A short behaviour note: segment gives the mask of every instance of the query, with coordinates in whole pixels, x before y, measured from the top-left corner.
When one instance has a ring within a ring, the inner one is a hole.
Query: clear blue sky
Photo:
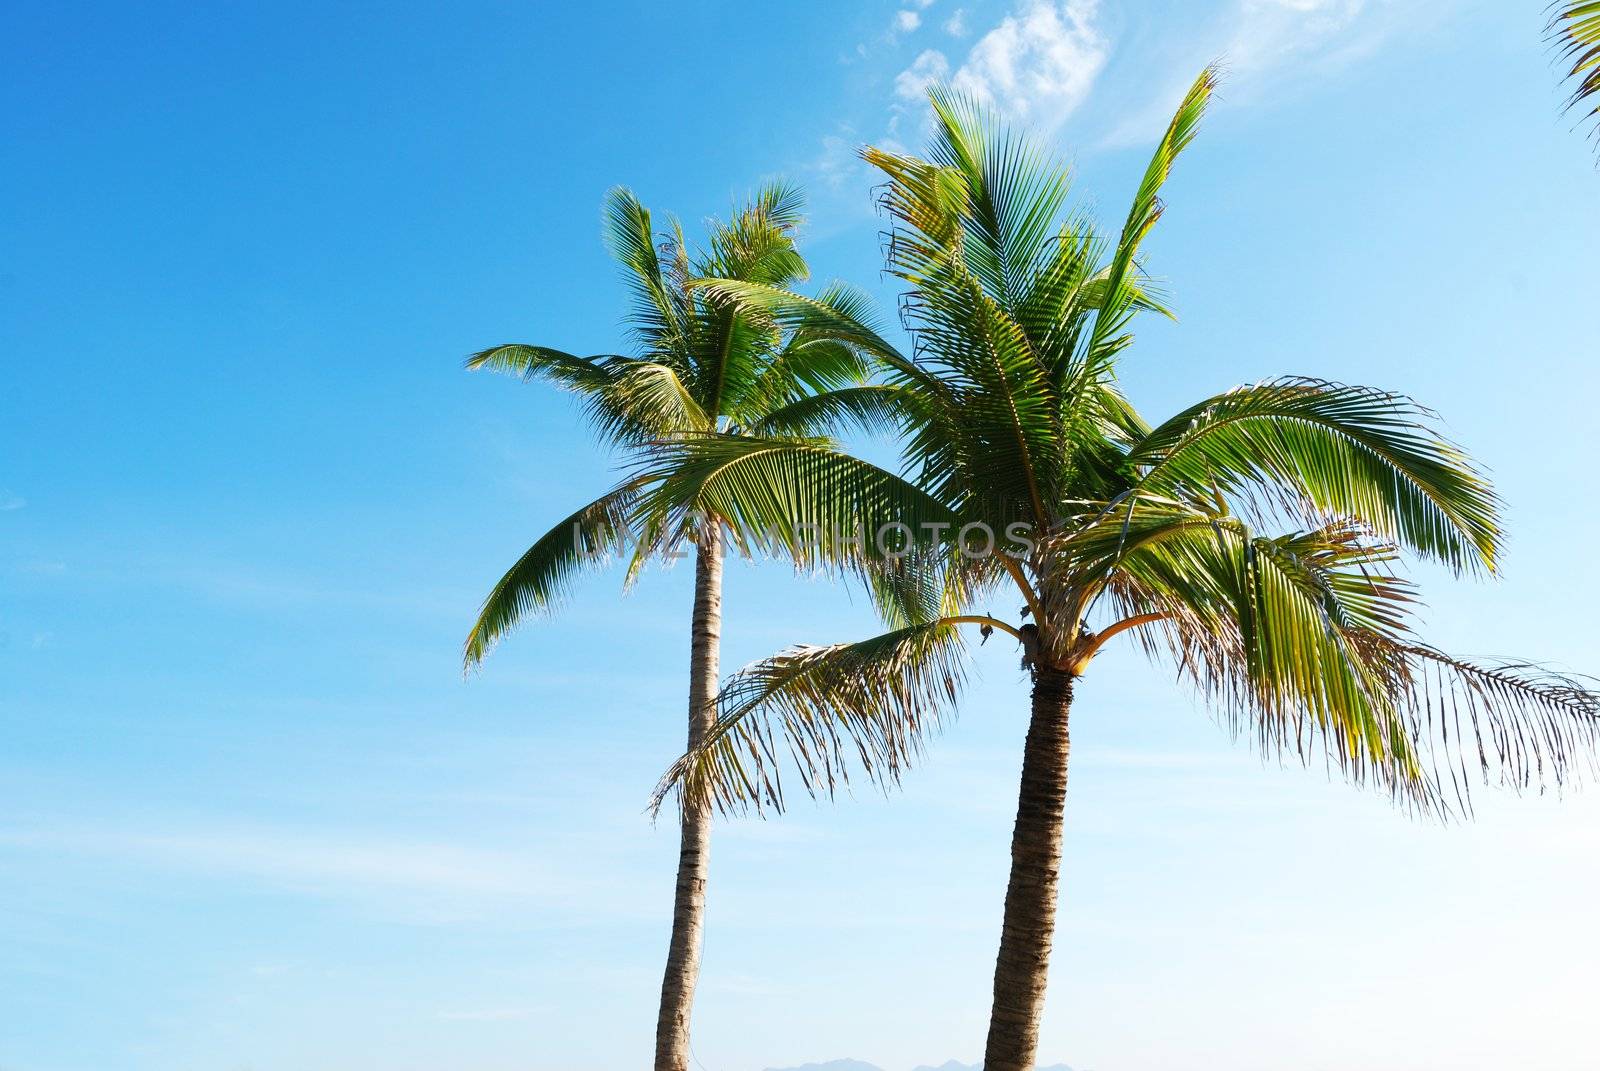
[[[1501,482],[1514,535],[1505,581],[1466,587],[1426,570],[1434,640],[1463,654],[1523,654],[1593,671],[1599,580],[1583,561],[1596,525],[1594,296],[1600,189],[1592,154],[1562,118],[1538,3],[1278,0],[869,3],[407,6],[9,5],[0,23],[0,1064],[9,1071],[624,1071],[647,1058],[676,840],[642,814],[647,791],[681,744],[689,570],[655,571],[624,599],[617,575],[597,577],[559,621],[528,627],[464,681],[457,650],[480,595],[529,541],[608,478],[568,399],[460,368],[464,353],[501,340],[613,349],[624,295],[599,245],[598,203],[616,182],[693,223],[773,173],[812,190],[807,252],[817,274],[881,287],[869,184],[850,152],[864,140],[918,144],[917,86],[927,74],[963,78],[1058,143],[1099,216],[1117,219],[1176,91],[1217,54],[1230,62],[1229,85],[1168,190],[1169,212],[1149,250],[1184,319],[1148,328],[1124,367],[1129,394],[1153,416],[1237,383],[1289,371],[1403,389],[1434,406]],[[1262,766],[1159,670],[1124,652],[1102,660],[1079,694],[1063,911],[1042,1058],[1094,1069],[1573,1069],[1592,1057],[1600,801],[1484,797],[1476,826],[1423,827],[1316,771]],[[748,1071],[850,1054],[896,1071],[980,1052],[1026,702],[1014,652],[991,642],[965,710],[899,795],[865,796],[719,829],[695,1051],[710,1071]],[[795,641],[847,639],[872,627],[859,598],[771,567],[729,573],[725,666]]]

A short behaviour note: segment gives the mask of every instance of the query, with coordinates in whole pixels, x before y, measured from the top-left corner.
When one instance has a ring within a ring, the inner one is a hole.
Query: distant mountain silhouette
[[[918,1067],[913,1071],[982,1071],[980,1064],[964,1064],[951,1059],[944,1064],[936,1067],[926,1065]],[[1061,1064],[1045,1066],[1037,1066],[1035,1071],[1074,1071],[1069,1065]]]
[[[876,1066],[862,1061],[850,1059],[840,1059],[822,1063],[812,1063],[789,1068],[768,1068],[764,1071],[883,1071]],[[918,1067],[913,1071],[982,1071],[981,1066],[977,1064],[963,1064],[953,1059],[937,1067],[926,1065]],[[1067,1064],[1058,1064],[1038,1067],[1035,1071],[1074,1071]]]

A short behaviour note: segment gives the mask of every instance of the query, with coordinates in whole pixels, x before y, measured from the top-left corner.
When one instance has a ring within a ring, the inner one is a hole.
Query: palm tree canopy
[[[474,353],[466,365],[550,382],[581,397],[587,416],[605,439],[641,460],[666,443],[721,434],[783,434],[798,443],[822,443],[830,430],[869,420],[878,410],[869,378],[871,351],[886,348],[871,325],[869,301],[844,284],[829,285],[808,303],[821,312],[808,323],[785,323],[756,307],[739,305],[716,289],[716,283],[741,283],[785,294],[809,273],[794,243],[803,203],[797,188],[775,183],[762,188],[728,220],[711,224],[704,248],[692,249],[676,220],[658,231],[650,212],[625,188],[610,190],[603,209],[606,246],[620,266],[629,290],[629,353],[581,356],[545,346],[506,343]],[[662,546],[692,533],[697,503],[668,515],[642,496],[652,477],[633,476],[578,510],[538,540],[491,590],[465,643],[465,661],[471,666],[526,615],[554,607],[581,571],[622,553],[633,542],[631,573]]]
[[[1592,753],[1600,704],[1584,683],[1522,664],[1464,662],[1427,647],[1414,633],[1415,591],[1394,569],[1403,551],[1465,573],[1494,573],[1502,550],[1499,503],[1485,475],[1437,430],[1434,415],[1399,394],[1296,376],[1228,390],[1151,426],[1122,395],[1115,376],[1139,312],[1166,310],[1140,265],[1140,245],[1164,211],[1159,192],[1206,110],[1217,76],[1207,69],[1190,89],[1158,145],[1120,230],[1108,238],[1068,205],[1069,175],[1038,148],[1000,127],[979,104],[941,87],[930,91],[935,133],[926,159],[869,148],[862,155],[888,179],[879,204],[891,223],[886,266],[904,285],[903,318],[914,344],[908,356],[855,337],[885,371],[866,418],[890,423],[904,435],[905,469],[894,475],[819,442],[754,441],[731,433],[683,440],[670,446],[672,477],[651,484],[656,501],[740,500],[728,516],[745,533],[797,524],[835,532],[901,523],[912,533],[900,543],[921,579],[905,587],[897,630],[864,643],[793,649],[750,668],[726,687],[712,740],[669,770],[656,797],[680,786],[729,807],[782,805],[778,755],[793,754],[808,789],[830,791],[859,762],[871,778],[892,783],[953,705],[962,685],[960,624],[1005,631],[1023,643],[1028,662],[1077,675],[1110,637],[1131,630],[1152,655],[1163,654],[1268,751],[1323,752],[1356,782],[1371,781],[1424,810],[1464,805],[1470,760],[1516,784],[1560,783]],[[721,283],[715,289],[744,308],[796,326],[829,324],[830,312],[760,283]],[[966,555],[951,536],[964,530],[1029,533],[1012,554]],[[840,538],[811,548],[816,561],[882,557],[883,545]],[[1009,589],[1027,604],[1028,625],[975,612]]]
[[[1546,31],[1547,39],[1556,50],[1559,61],[1566,68],[1562,73],[1573,88],[1564,105],[1567,111],[1577,111],[1581,122],[1592,123],[1591,136],[1600,146],[1600,3],[1595,0],[1561,0],[1555,4]]]

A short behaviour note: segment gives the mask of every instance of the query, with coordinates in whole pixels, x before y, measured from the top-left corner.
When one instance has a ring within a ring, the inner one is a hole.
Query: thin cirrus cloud
[[[1026,0],[978,39],[953,74],[950,58],[937,49],[925,49],[894,81],[895,96],[902,101],[918,100],[933,81],[948,81],[955,87],[988,105],[1004,116],[1044,130],[1054,130],[1086,99],[1107,60],[1109,45],[1095,23],[1099,0]],[[946,31],[958,35],[966,32],[964,13],[959,11],[946,24]]]
[[[1047,131],[1054,130],[1086,99],[1109,54],[1108,42],[1095,24],[1100,0],[1024,0],[975,40],[957,67],[941,49],[925,48],[892,80],[893,95],[884,127],[874,143],[895,152],[903,149],[902,136],[914,135],[907,120],[920,114],[928,85],[943,81],[987,104],[1003,116]],[[859,140],[853,127],[841,126],[840,131],[823,139],[822,152],[809,168],[831,188],[839,188],[859,171],[860,164],[852,159]],[[897,13],[890,39],[922,27],[921,9],[926,10],[934,0],[913,0]],[[944,32],[958,39],[973,31],[966,8],[955,8],[943,23]]]
[[[1162,64],[1175,73],[1157,92],[1117,120],[1100,142],[1101,148],[1118,148],[1147,143],[1157,137],[1195,75],[1203,64],[1220,59],[1227,77],[1230,104],[1237,107],[1276,96],[1290,74],[1302,86],[1316,76],[1334,73],[1378,48],[1396,33],[1404,20],[1421,17],[1421,5],[1405,5],[1392,0],[1237,0],[1168,51]]]
[[[1106,72],[1114,45],[1101,20],[1101,0],[1019,0],[995,24],[974,26],[968,8],[951,8],[942,29],[963,41],[922,48],[892,79],[887,115],[874,143],[896,152],[918,137],[916,126],[927,120],[923,104],[929,85],[943,82],[981,101],[1004,118],[1048,137],[1085,104]],[[1099,149],[1116,149],[1153,141],[1201,67],[1218,58],[1224,62],[1234,105],[1259,99],[1291,69],[1300,77],[1337,70],[1387,41],[1410,7],[1393,0],[1228,0],[1182,33],[1155,40],[1154,54],[1138,61],[1171,73],[1171,79],[1148,88],[1143,73],[1114,112],[1101,118],[1101,134],[1092,141]],[[821,154],[811,168],[830,188],[840,188],[859,172],[853,150],[860,140],[854,127],[844,127],[824,140]],[[907,26],[927,28],[917,11],[929,5],[912,1],[901,8]],[[955,51],[971,40],[964,54]]]

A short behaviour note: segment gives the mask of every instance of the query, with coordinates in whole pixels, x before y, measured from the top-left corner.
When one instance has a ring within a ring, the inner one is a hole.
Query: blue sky
[[[1049,137],[1077,167],[1079,193],[1103,220],[1119,219],[1166,109],[1207,59],[1227,59],[1229,84],[1173,182],[1149,263],[1173,291],[1182,323],[1148,325],[1124,367],[1127,392],[1153,417],[1240,382],[1291,371],[1402,389],[1433,406],[1500,481],[1514,535],[1504,581],[1471,587],[1426,570],[1432,638],[1465,655],[1521,654],[1594,671],[1595,573],[1562,565],[1596,522],[1592,276],[1600,213],[1592,154],[1562,118],[1538,3],[1297,0],[932,3],[367,7],[9,6],[0,23],[0,359],[0,1066],[10,1071],[432,1071],[636,1068],[648,1053],[676,848],[642,813],[649,787],[680,745],[690,570],[655,570],[625,599],[617,575],[598,576],[560,619],[528,627],[464,681],[457,649],[480,596],[524,545],[608,478],[569,400],[460,367],[465,352],[511,339],[592,352],[614,348],[624,294],[599,245],[599,199],[617,182],[693,223],[775,173],[806,184],[813,206],[805,247],[816,274],[883,288],[862,142],[919,144],[921,82],[951,77]],[[1422,826],[1315,771],[1261,764],[1156,668],[1120,651],[1097,662],[1077,705],[1064,903],[1041,1058],[1091,1069],[1570,1069],[1590,1052],[1600,803],[1483,795],[1474,826]],[[980,1051],[1026,699],[1014,652],[991,642],[969,701],[905,789],[720,827],[695,1053],[708,1070],[747,1071],[851,1054],[896,1071]],[[725,664],[872,628],[862,602],[828,583],[740,565],[728,576]]]

